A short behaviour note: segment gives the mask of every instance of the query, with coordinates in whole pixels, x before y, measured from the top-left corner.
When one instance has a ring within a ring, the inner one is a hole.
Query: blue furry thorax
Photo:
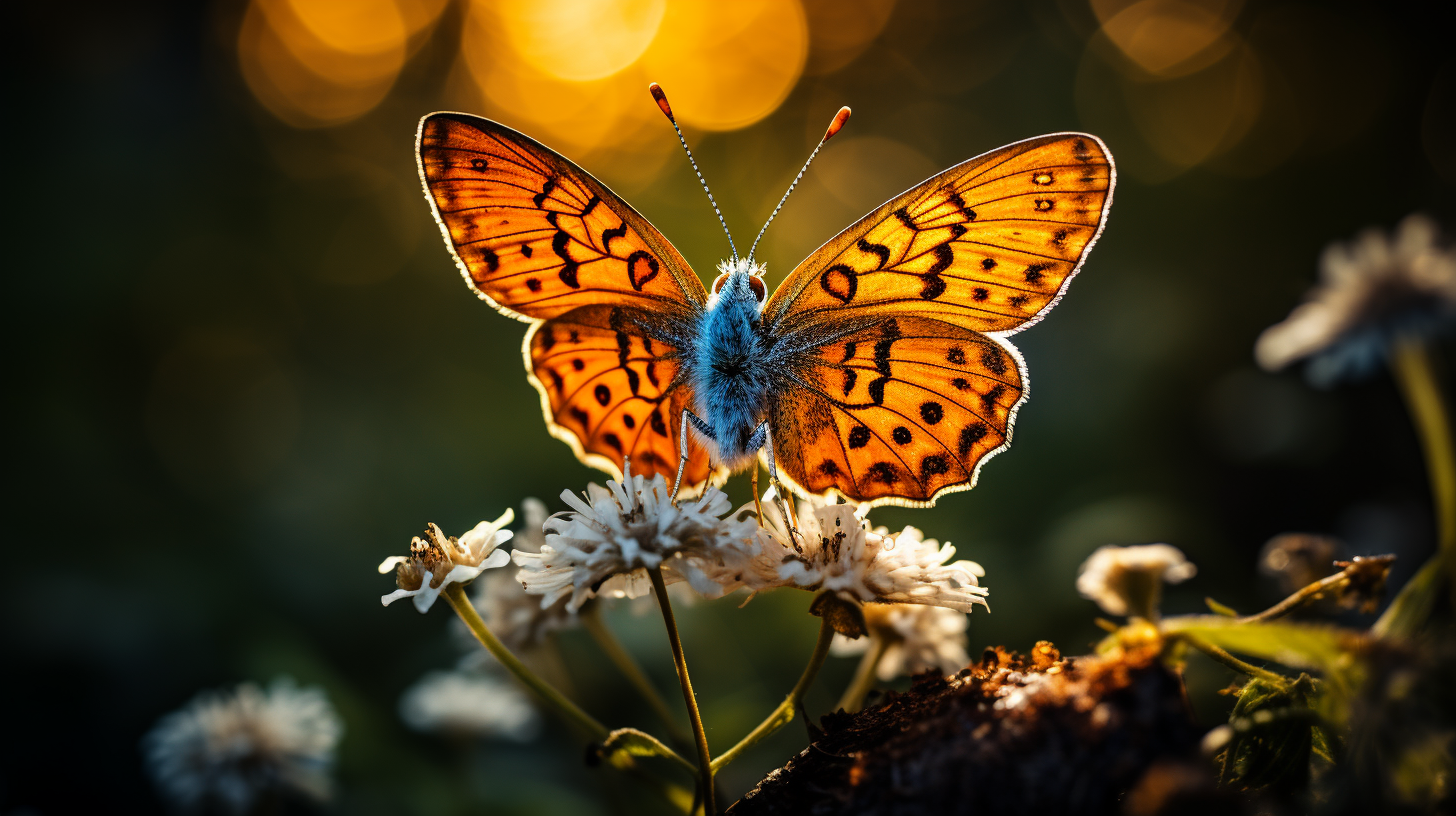
[[[712,427],[718,449],[714,459],[736,470],[746,464],[755,454],[747,450],[749,438],[765,417],[771,381],[770,351],[761,330],[762,303],[754,292],[749,276],[763,269],[741,259],[738,263],[725,262],[718,268],[727,277],[719,291],[710,297],[691,349],[687,367],[696,398],[695,413]]]

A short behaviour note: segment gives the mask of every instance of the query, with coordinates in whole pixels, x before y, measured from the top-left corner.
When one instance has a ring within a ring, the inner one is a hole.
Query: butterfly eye
[[[758,303],[763,303],[766,298],[766,288],[763,280],[755,275],[749,275],[749,285],[753,292]]]
[[[712,285],[712,294],[718,294],[725,284],[729,276],[729,273],[721,273],[714,281]]]

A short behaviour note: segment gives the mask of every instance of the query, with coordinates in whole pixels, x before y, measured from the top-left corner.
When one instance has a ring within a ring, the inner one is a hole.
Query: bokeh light
[[[604,78],[629,67],[642,55],[659,30],[666,8],[666,0],[632,0],[606,3],[589,0],[507,0],[489,4],[498,16],[505,39],[517,56],[527,65],[544,74],[562,79],[583,82]]]
[[[245,11],[237,42],[242,75],[257,99],[278,118],[297,127],[320,127],[344,124],[372,110],[386,97],[405,63],[411,40],[432,24],[446,4],[440,0],[253,0]]]

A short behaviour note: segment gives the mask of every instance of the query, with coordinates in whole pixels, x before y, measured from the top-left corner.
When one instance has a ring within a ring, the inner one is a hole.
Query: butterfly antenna
[[[822,147],[834,136],[840,131],[851,115],[851,109],[846,106],[841,108],[834,117],[820,142],[815,148],[789,187],[756,237],[750,250],[748,257],[751,263],[758,244],[767,228],[777,215],[789,196],[793,191]]]
[[[650,93],[658,106],[670,121],[691,164],[724,230],[729,242],[735,264],[738,260],[738,255],[731,234],[711,192],[697,165],[694,157],[677,122],[664,92],[658,83],[653,82],[649,86]]]

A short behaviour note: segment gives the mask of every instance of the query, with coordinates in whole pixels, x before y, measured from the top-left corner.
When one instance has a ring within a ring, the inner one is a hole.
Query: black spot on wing
[[[824,475],[832,477],[840,474],[841,470],[838,464],[831,460],[826,460],[818,466],[818,471]]]
[[[884,245],[870,242],[862,238],[856,244],[858,249],[862,252],[875,255],[878,260],[877,269],[882,269],[888,262],[890,255],[890,251],[888,247]]]
[[[887,376],[883,376],[870,382],[867,388],[871,401],[876,405],[882,405],[884,400],[884,390],[886,385],[891,379]]]
[[[919,412],[922,418],[927,424],[932,425],[938,424],[944,418],[944,408],[939,402],[933,401],[928,401],[921,404],[919,408]]]
[[[953,346],[946,352],[946,358],[948,362],[954,365],[964,365],[967,360],[964,349],[960,346]]]
[[[609,432],[603,435],[603,441],[609,446],[615,450],[619,456],[624,453],[624,449],[620,439],[615,433]]]
[[[922,480],[927,481],[932,477],[946,474],[949,470],[949,462],[945,456],[937,454],[927,456],[920,462],[920,469]]]
[[[892,432],[892,438],[897,444],[904,445],[908,444],[912,441],[913,436],[909,429],[903,426],[896,426]]]
[[[604,407],[611,401],[611,390],[604,384],[598,384],[593,391],[593,396],[599,404]]]
[[[499,258],[497,254],[488,247],[479,247],[479,253],[481,258],[485,263],[489,272],[493,273],[499,269]]]
[[[1042,279],[1046,271],[1052,268],[1052,264],[1048,263],[1035,263],[1027,267],[1024,272],[1024,277],[1027,283],[1037,283]]]
[[[825,270],[821,275],[819,281],[824,292],[842,304],[846,304],[853,300],[857,292],[857,273],[849,266],[842,264],[837,264]]]
[[[855,385],[857,380],[857,373],[855,369],[851,368],[847,368],[843,370],[844,377],[843,388],[842,387],[843,396],[848,397]]]
[[[861,448],[868,444],[871,437],[871,433],[869,429],[863,425],[859,425],[849,431],[847,440],[848,446],[852,449],[856,449]]]
[[[577,278],[578,262],[572,259],[568,251],[570,236],[564,231],[558,230],[552,240],[552,248],[555,253],[565,263],[558,274],[563,283],[574,289],[581,288]]]
[[[542,289],[542,284],[540,280],[534,277],[527,279],[526,283],[527,289],[533,293],[539,293]]]
[[[624,238],[627,232],[627,228],[624,223],[615,228],[607,228],[603,229],[601,234],[604,252],[610,256],[611,251],[610,243],[614,239]]]
[[[916,223],[910,215],[905,207],[901,207],[892,213],[901,223],[906,228],[912,230],[918,230]]]
[[[958,453],[961,458],[965,458],[976,444],[987,435],[987,428],[983,424],[975,423],[962,429],[958,441]]]
[[[893,485],[899,481],[899,471],[894,465],[888,462],[876,462],[867,469],[866,476],[868,480],[888,485]]]
[[[556,187],[556,181],[554,177],[548,177],[544,184],[542,191],[533,197],[533,202],[537,208],[542,208],[546,199]]]
[[[991,411],[1005,393],[1006,389],[1004,385],[998,384],[981,396],[981,399],[984,407],[987,411]]]
[[[1004,375],[1007,370],[1006,360],[1002,354],[998,353],[998,350],[988,347],[983,350],[981,357],[981,362],[983,366],[992,372],[997,375]]]
[[[670,437],[669,432],[659,410],[654,410],[649,416],[649,424],[654,432],[663,437]]]

